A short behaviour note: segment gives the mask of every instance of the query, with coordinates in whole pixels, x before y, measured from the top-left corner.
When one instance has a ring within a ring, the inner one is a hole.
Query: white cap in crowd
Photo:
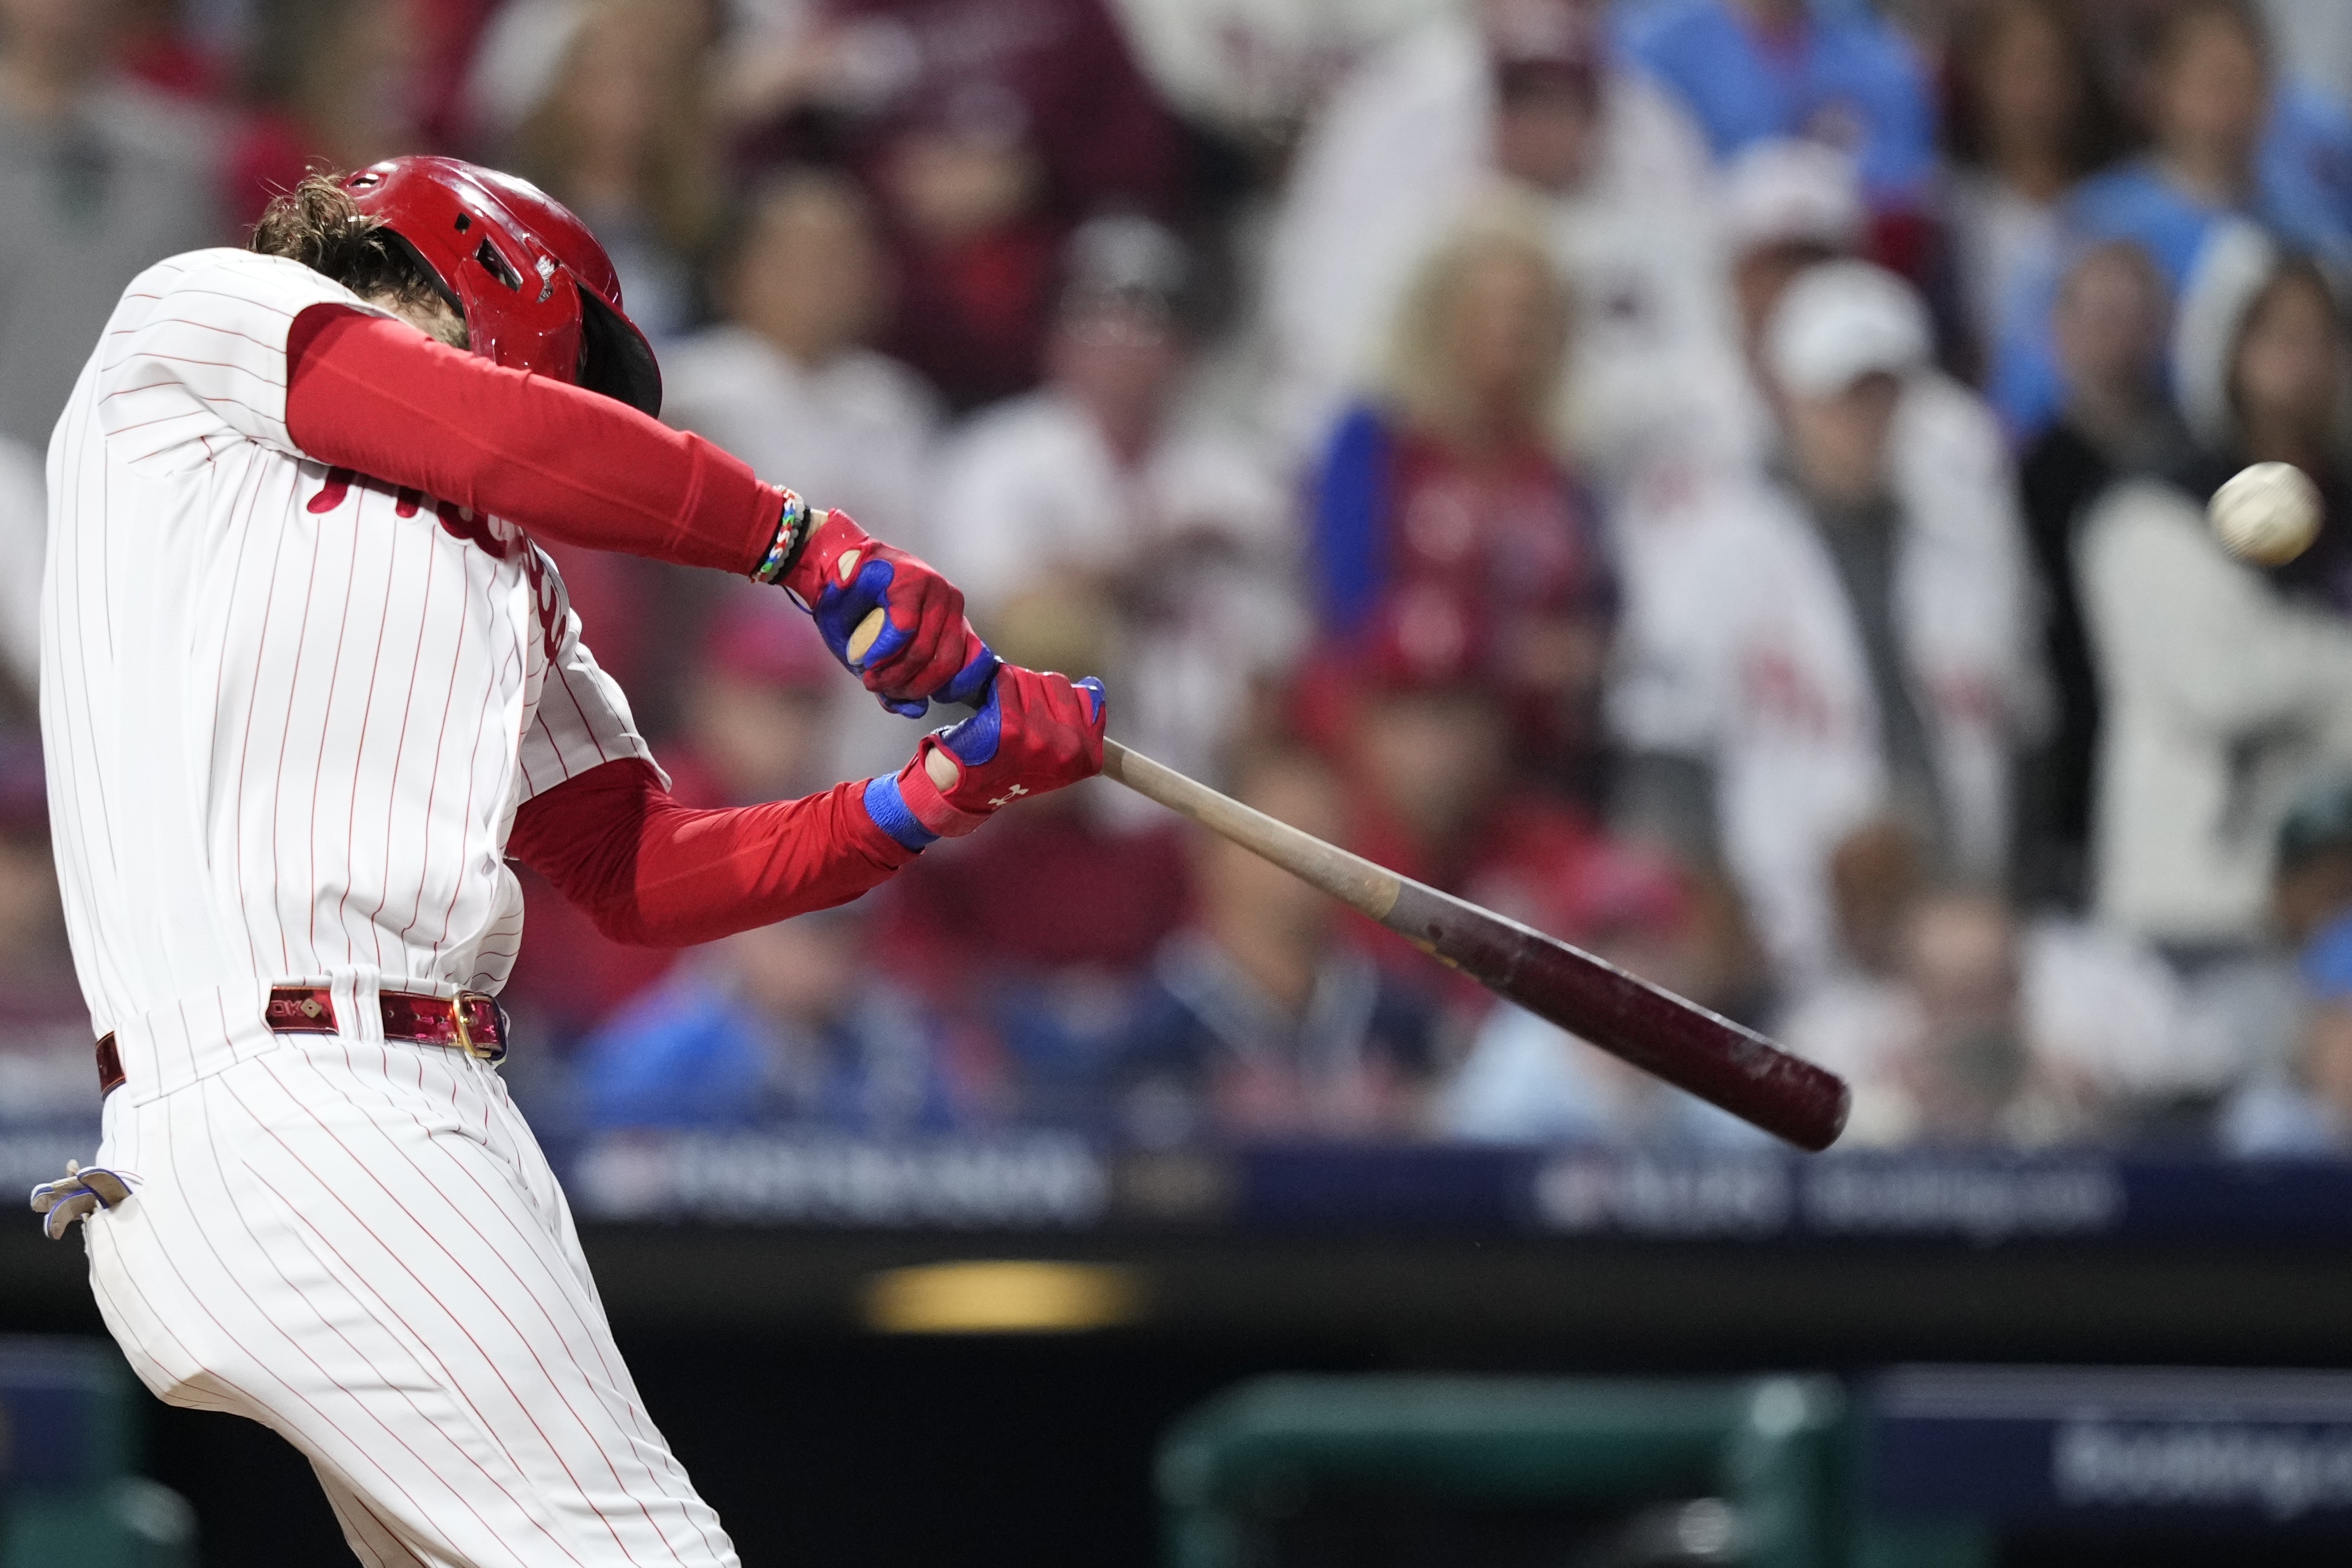
[[[1772,139],[1753,143],[1733,158],[1723,172],[1720,189],[1726,241],[1732,255],[1768,245],[1812,244],[1838,251],[1853,250],[1864,235],[1867,216],[1857,168],[1853,157],[1822,142],[1798,139]]]
[[[1828,262],[1807,269],[1790,284],[1774,312],[1766,335],[1764,359],[1773,377],[1790,393],[1820,398],[1843,392],[1865,375],[1883,372],[1903,377],[1927,365],[1932,356],[1932,330],[1925,307],[1910,286],[1891,272],[1864,261]]]

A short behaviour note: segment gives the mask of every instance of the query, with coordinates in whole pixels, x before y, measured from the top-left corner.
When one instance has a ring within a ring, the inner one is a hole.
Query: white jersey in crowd
[[[521,901],[502,853],[518,803],[608,758],[646,756],[621,695],[588,655],[555,572],[520,529],[305,459],[286,428],[287,335],[304,308],[357,298],[294,262],[215,249],[166,260],[132,282],[79,382],[50,444],[51,545],[43,612],[42,708],[57,856],[75,955],[97,1030],[114,1033],[126,1082],[105,1098],[99,1162],[130,1184],[130,1200],[83,1220],[97,1306],[137,1375],[167,1402],[262,1420],[310,1457],[354,1552],[364,1563],[734,1568],[733,1549],[645,1413],[612,1340],[561,1190],[494,1067],[455,1047],[387,1040],[380,993],[497,990],[519,945]],[[273,1032],[268,991],[287,981],[327,990],[333,1033]]]
[[[718,444],[763,474],[790,475],[795,488],[850,513],[870,532],[929,559],[928,541],[919,536],[928,462],[944,414],[937,398],[913,370],[871,350],[851,347],[819,366],[802,365],[747,327],[715,326],[664,350],[665,420]]]
[[[97,1031],[120,1033],[128,1066],[146,1043],[141,1021],[219,990],[251,998],[259,985],[379,976],[396,988],[441,994],[501,987],[519,945],[522,900],[502,850],[520,801],[607,758],[647,756],[619,689],[595,667],[551,563],[516,528],[331,470],[300,455],[285,427],[286,338],[295,316],[313,303],[360,304],[349,291],[292,261],[225,249],[189,253],[150,268],[125,293],[58,423],[48,453],[52,523],[44,607],[42,702],[56,854],[76,960]]]
[[[1314,459],[1343,404],[1370,382],[1416,267],[1503,183],[1493,169],[1494,78],[1487,47],[1475,18],[1467,14],[1430,20],[1374,51],[1341,82],[1301,147],[1269,245],[1265,312],[1277,365],[1272,416],[1280,434]],[[1743,385],[1720,237],[1708,205],[1715,183],[1704,141],[1685,113],[1654,85],[1629,72],[1612,72],[1603,80],[1598,165],[1580,190],[1540,203],[1555,260],[1568,282],[1576,316],[1561,407],[1563,438],[1611,483],[1662,455],[1715,449],[1738,418]]]
[[[1001,621],[1009,608],[1062,573],[1108,580],[1144,594],[1148,607],[1133,619],[1127,646],[1105,650],[1122,704],[1120,722],[1132,745],[1181,770],[1212,770],[1255,677],[1283,667],[1306,635],[1293,584],[1296,549],[1285,495],[1248,444],[1213,427],[1174,418],[1136,463],[1123,464],[1091,417],[1071,399],[1050,388],[1006,401],[974,417],[948,444],[940,462],[931,541],[933,561],[966,591],[973,616],[984,626]]]
[[[2291,599],[2218,543],[2199,498],[2155,479],[2114,486],[2083,518],[2076,562],[2083,604],[2105,679],[2094,840],[2095,904],[2101,918],[2157,941],[2252,947],[2267,935],[2278,826],[2300,793],[2352,769],[2352,629],[2328,606]]]
[[[1629,748],[1692,757],[1712,767],[1720,843],[1764,943],[1784,977],[1801,990],[1829,975],[1837,946],[1826,874],[1830,855],[1845,836],[1885,808],[1887,788],[1879,718],[1865,656],[1835,565],[1799,502],[1759,476],[1662,469],[1655,490],[1633,496],[1620,514],[1625,605],[1609,706],[1613,732]],[[2007,784],[2011,745],[2039,719],[2038,669],[2027,649],[2022,534],[2007,456],[1979,402],[1932,372],[1912,380],[1889,442],[1904,525],[1895,561],[1896,622],[1934,752],[1955,871],[1988,882],[2002,871],[2009,833]]]

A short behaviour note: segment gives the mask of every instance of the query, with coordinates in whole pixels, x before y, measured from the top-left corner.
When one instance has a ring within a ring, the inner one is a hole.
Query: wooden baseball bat
[[[1847,1120],[1851,1092],[1838,1076],[1786,1052],[1765,1037],[1524,925],[1401,875],[1258,811],[1112,740],[1105,739],[1104,774],[1290,872],[1474,978],[1503,998],[1804,1150],[1820,1151],[1836,1140]],[[860,660],[882,630],[884,612],[877,608],[861,622],[847,643],[853,662]]]
[[[1846,1123],[1851,1092],[1838,1076],[1788,1053],[1763,1036],[1538,931],[1406,877],[1259,812],[1114,741],[1105,740],[1104,774],[1283,868],[1409,940],[1508,1001],[1802,1149],[1819,1152],[1834,1142]]]

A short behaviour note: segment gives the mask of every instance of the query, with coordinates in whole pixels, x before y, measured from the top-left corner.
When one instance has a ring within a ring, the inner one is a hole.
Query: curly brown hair
[[[389,309],[428,312],[444,306],[462,322],[462,311],[425,263],[376,216],[362,213],[335,172],[313,171],[290,190],[274,197],[254,228],[248,247],[256,253],[295,260]]]

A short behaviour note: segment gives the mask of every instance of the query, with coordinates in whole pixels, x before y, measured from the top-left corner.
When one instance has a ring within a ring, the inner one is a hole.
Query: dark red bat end
[[[1807,1152],[1827,1149],[1843,1132],[1850,1110],[1851,1092],[1840,1077],[1787,1052],[1763,1036],[1539,932],[1421,884],[1407,882],[1386,924],[1474,977],[1504,998]]]

